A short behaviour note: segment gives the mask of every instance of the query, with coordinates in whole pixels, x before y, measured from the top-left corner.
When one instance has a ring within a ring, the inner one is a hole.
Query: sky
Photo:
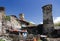
[[[25,17],[26,20],[36,24],[39,24],[43,22],[43,15],[42,8],[43,6],[48,4],[52,4],[53,8],[52,9],[52,13],[54,20],[54,22],[59,21],[60,21],[59,18],[60,20],[60,13],[59,15],[60,11],[60,0],[0,0],[0,6],[5,7],[5,11],[6,15],[16,15],[19,19],[19,14],[22,13],[24,13]]]

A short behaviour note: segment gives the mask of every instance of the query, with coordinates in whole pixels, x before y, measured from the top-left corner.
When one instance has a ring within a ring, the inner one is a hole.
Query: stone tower
[[[53,23],[52,10],[52,6],[53,5],[50,4],[46,5],[42,7],[43,11],[43,26],[44,30],[43,33],[49,35],[47,36],[51,37],[51,34],[53,30],[54,26],[53,27]]]
[[[19,15],[20,20],[24,20],[24,14],[22,13],[20,14]]]
[[[5,11],[4,7],[0,7],[0,35],[4,33],[5,21]]]

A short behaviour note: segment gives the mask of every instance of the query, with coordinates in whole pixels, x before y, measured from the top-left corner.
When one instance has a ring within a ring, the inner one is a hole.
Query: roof
[[[32,26],[28,27],[22,27],[21,30],[28,29],[36,28],[36,26]]]
[[[0,7],[0,11],[4,11],[4,7]]]
[[[19,21],[28,25],[29,25],[29,22],[28,22],[24,20],[19,20]]]
[[[14,15],[9,15],[16,18],[18,18]]]
[[[52,6],[52,4],[47,4],[49,5],[45,5],[42,7],[44,10],[45,7]]]
[[[9,29],[11,30],[5,29],[11,32],[27,32],[27,30],[15,30]]]
[[[27,28],[31,29],[33,28],[42,27],[43,29],[43,24],[38,24],[40,25],[32,26],[23,27],[20,29],[29,29]]]

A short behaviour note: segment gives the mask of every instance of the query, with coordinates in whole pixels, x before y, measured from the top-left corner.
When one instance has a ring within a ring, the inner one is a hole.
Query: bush
[[[5,19],[6,20],[10,21],[10,16],[6,16]]]

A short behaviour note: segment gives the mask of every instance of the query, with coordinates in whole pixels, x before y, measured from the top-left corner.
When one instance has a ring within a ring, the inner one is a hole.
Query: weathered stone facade
[[[4,7],[0,7],[0,33],[2,36],[5,32],[5,18],[6,14],[5,16],[5,11]]]
[[[20,20],[19,22],[18,19],[15,15],[11,15],[10,18],[11,25],[13,29],[17,29],[16,30],[21,28]]]
[[[22,20],[26,20],[24,18],[24,14],[22,13],[19,14],[19,19]]]
[[[60,41],[60,38],[47,38],[48,41]]]
[[[11,15],[10,18],[11,19],[7,21],[5,20],[6,14],[5,16],[4,8],[2,7],[0,7],[0,34],[4,35],[3,34],[5,33],[6,29],[4,29],[10,27],[8,30],[9,35],[13,36],[13,41],[16,41],[23,40],[24,37],[27,38],[24,36],[23,38],[23,34],[28,34],[27,37],[28,35],[33,34],[32,36],[40,34],[43,35],[41,34],[45,34],[49,37],[52,37],[51,33],[54,31],[54,27],[52,15],[52,6],[53,5],[49,4],[47,5],[46,5],[42,7],[43,11],[43,24],[35,25],[28,22],[24,19],[24,14],[21,13],[19,16],[21,18],[18,19],[15,15]],[[60,34],[59,31],[58,34]],[[11,29],[11,27],[12,27],[12,28]],[[29,33],[27,33],[27,32],[28,32]],[[53,35],[54,35],[54,34],[53,33]],[[29,36],[29,37],[30,37],[31,36]],[[17,39],[17,37],[18,37],[18,38]],[[54,38],[54,40],[55,40],[55,39]]]
[[[47,5],[46,5],[42,7],[43,11],[43,23],[44,31],[43,29],[44,34],[46,34],[50,37],[51,32],[53,31],[53,26],[54,28],[53,24],[53,20],[52,13],[52,6],[53,5],[49,4]]]

